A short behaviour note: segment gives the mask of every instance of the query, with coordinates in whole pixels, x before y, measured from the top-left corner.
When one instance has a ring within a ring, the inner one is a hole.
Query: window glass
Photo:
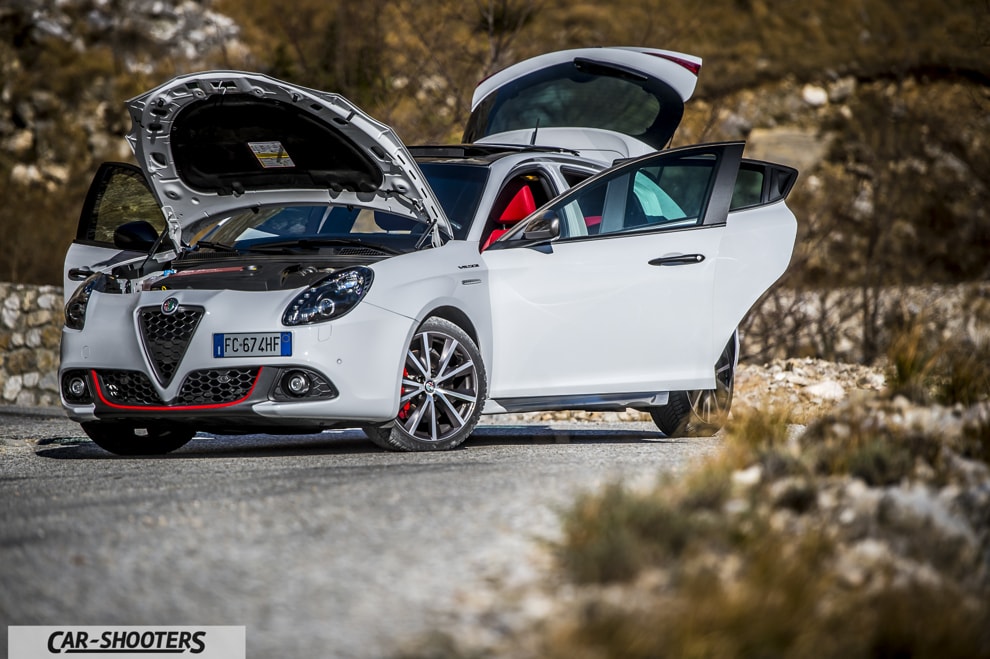
[[[761,204],[764,182],[764,168],[753,169],[742,166],[738,173],[729,210]]]
[[[591,177],[594,173],[584,171],[568,169],[563,169],[562,174],[568,186],[569,187],[573,187]]]
[[[609,129],[631,135],[643,134],[654,123],[660,111],[659,100],[637,84],[617,78],[596,77],[585,80],[553,79],[518,90],[518,94],[507,99],[489,128],[491,134],[518,129],[579,126]]]
[[[207,230],[197,224],[195,235],[185,236],[192,241],[202,237],[210,241],[245,247],[272,241],[341,238],[361,239],[373,243],[377,241],[399,250],[411,249],[427,229],[426,224],[404,216],[375,210],[341,206],[297,205],[248,210],[212,220]],[[488,177],[488,169],[483,167],[433,163],[424,163],[421,168],[454,230],[455,238],[464,239],[476,212]]]
[[[165,220],[153,195],[147,186],[141,173],[127,169],[117,169],[110,174],[110,178],[94,205],[87,228],[86,239],[112,244],[115,229],[122,224],[137,220],[146,220],[160,233],[165,227]]]
[[[639,204],[639,208],[646,218],[664,218],[670,220],[679,220],[689,216],[668,193],[648,174],[644,170],[635,173],[633,194]]]
[[[584,189],[580,194],[572,198],[570,202],[557,211],[561,224],[561,238],[595,235],[600,232],[608,186],[606,181]]]
[[[715,163],[715,159],[694,159],[690,160],[677,160],[660,165],[642,167],[628,175],[613,179],[610,183],[604,199],[602,217],[597,233],[601,234],[691,226],[701,221],[707,200]]]
[[[717,162],[714,156],[652,159],[637,169],[623,171],[607,179],[575,192],[553,209],[560,221],[562,239],[627,232],[671,229],[695,226],[703,220],[710,193]]]
[[[647,167],[640,170],[639,174],[653,182],[670,200],[662,206],[664,211],[657,216],[650,216],[650,222],[665,222],[675,220],[700,220],[707,202],[716,160],[712,157],[700,157],[675,160],[659,166]]]
[[[495,90],[479,103],[470,116],[464,135],[464,141],[470,143],[492,134],[515,130],[536,130],[553,127],[581,127],[610,130],[635,137],[658,149],[668,143],[683,114],[683,101],[673,89],[663,81],[607,63],[578,58],[529,73]]]
[[[406,217],[376,210],[339,206],[300,205],[296,206],[273,207],[257,210],[248,210],[224,218],[206,237],[210,241],[245,247],[260,245],[266,242],[279,242],[287,240],[313,240],[329,238],[362,238],[374,243],[378,237],[384,239],[383,243],[401,251],[415,246],[416,238],[427,230],[426,224]]]
[[[486,167],[469,165],[438,163],[421,163],[420,167],[430,186],[434,192],[450,223],[457,239],[464,239],[474,218],[490,172]]]

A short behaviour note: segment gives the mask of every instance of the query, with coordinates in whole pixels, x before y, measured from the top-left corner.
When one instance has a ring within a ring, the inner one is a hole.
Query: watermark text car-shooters
[[[84,654],[90,658],[112,657],[119,659],[150,654],[165,655],[195,656],[199,659],[246,659],[246,635],[244,626],[9,626],[8,631],[8,659],[33,659],[65,655]]]

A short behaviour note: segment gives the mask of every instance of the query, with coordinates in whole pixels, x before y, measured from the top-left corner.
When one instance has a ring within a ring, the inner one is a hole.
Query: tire
[[[714,435],[722,428],[728,416],[733,394],[737,336],[734,332],[715,365],[716,388],[712,390],[671,391],[667,405],[649,410],[657,427],[668,437],[705,437]]]
[[[182,426],[152,426],[141,428],[122,423],[97,421],[81,423],[83,430],[96,444],[108,452],[123,456],[140,456],[163,455],[178,449],[190,441],[196,431]],[[145,431],[139,434],[139,430]]]
[[[476,345],[469,335],[458,326],[442,318],[432,317],[424,321],[414,335],[407,351],[403,371],[399,415],[392,421],[381,425],[363,427],[365,434],[377,445],[388,450],[403,451],[426,451],[451,449],[461,444],[473,431],[480,417],[487,390],[484,365]]]

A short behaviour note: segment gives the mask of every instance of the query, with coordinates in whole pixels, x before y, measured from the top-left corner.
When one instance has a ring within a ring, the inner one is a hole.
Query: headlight
[[[291,326],[324,322],[344,315],[360,302],[370,287],[373,279],[373,271],[365,267],[356,267],[335,272],[327,278],[315,284],[292,300],[283,315],[282,321],[284,325]]]
[[[106,275],[102,273],[97,273],[84,280],[70,297],[64,308],[65,326],[71,329],[82,330],[84,326],[86,310],[93,291],[103,291],[106,287]]]

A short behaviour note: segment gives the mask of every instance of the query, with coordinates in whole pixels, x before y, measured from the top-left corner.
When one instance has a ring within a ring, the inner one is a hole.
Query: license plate
[[[219,333],[213,334],[213,354],[214,358],[243,357],[292,356],[292,332],[262,332],[260,333]]]

